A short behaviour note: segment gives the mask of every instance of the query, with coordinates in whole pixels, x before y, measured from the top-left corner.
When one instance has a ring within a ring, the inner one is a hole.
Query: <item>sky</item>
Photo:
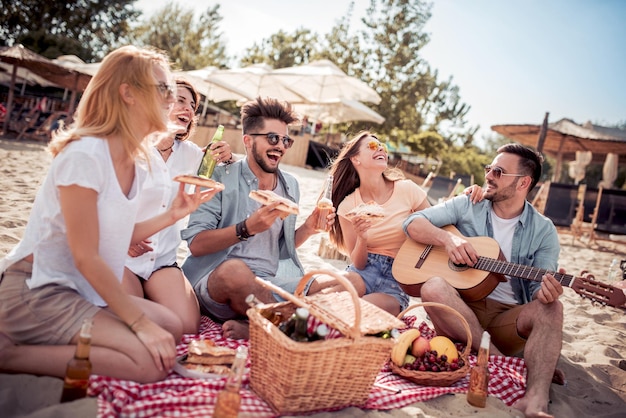
[[[431,18],[423,28],[432,39],[419,53],[438,72],[441,80],[452,78],[453,83],[459,87],[461,101],[472,107],[466,118],[470,126],[480,125],[479,138],[494,134],[489,127],[500,124],[541,124],[547,111],[551,123],[566,117],[581,125],[587,121],[606,126],[626,122],[626,0],[434,0]],[[226,0],[222,1],[200,0],[178,0],[179,4],[186,9],[193,8],[199,15],[210,5],[219,3],[223,20],[220,26],[227,44],[227,54],[241,56],[246,48],[269,37],[280,29],[290,33],[299,28],[307,28],[321,35],[326,34],[348,10],[350,0]],[[169,0],[139,0],[134,4],[148,16],[162,8]],[[357,0],[351,23],[357,28],[368,4],[369,0]]]

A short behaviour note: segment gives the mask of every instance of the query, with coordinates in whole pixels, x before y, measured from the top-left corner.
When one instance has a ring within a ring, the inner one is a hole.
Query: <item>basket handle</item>
[[[470,352],[472,344],[472,335],[468,324],[464,317],[455,309],[443,304],[435,302],[422,302],[411,305],[396,316],[400,319],[408,312],[413,309],[419,307],[424,307],[429,306],[441,308],[448,311],[452,313],[458,317],[465,330],[467,337],[467,341],[466,346],[462,354],[463,356],[467,357]]]
[[[290,302],[300,307],[310,309],[310,305],[308,305],[304,299],[303,291],[307,283],[312,276],[319,274],[329,275],[333,277],[346,288],[352,299],[355,311],[355,318],[354,323],[350,328],[348,337],[355,339],[361,336],[360,326],[361,324],[361,308],[360,299],[354,287],[350,281],[342,275],[336,273],[332,271],[320,270],[314,270],[305,274],[300,280],[293,295],[281,288],[266,280],[256,277],[255,280],[261,285],[271,290]],[[341,318],[335,318],[341,321]],[[334,315],[330,311],[330,315]]]

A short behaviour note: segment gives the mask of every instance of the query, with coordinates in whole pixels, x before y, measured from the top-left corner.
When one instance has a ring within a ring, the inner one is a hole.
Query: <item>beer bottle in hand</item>
[[[213,418],[236,418],[239,412],[241,399],[239,391],[241,387],[248,351],[244,345],[237,348],[235,359],[233,363],[224,389],[218,393]]]
[[[319,216],[317,221],[316,230],[320,232],[327,232],[329,229],[327,216],[329,215],[333,206],[332,197],[333,176],[334,175],[330,174],[327,179],[325,185],[324,191],[317,203],[317,207],[319,208]]]
[[[92,367],[89,357],[91,337],[92,318],[84,319],[79,335],[79,339],[74,356],[67,364],[66,373],[64,380],[63,389],[60,402],[69,402],[86,397],[89,379],[91,373]]]
[[[212,174],[216,164],[216,160],[213,158],[210,147],[212,143],[218,142],[222,140],[224,129],[224,125],[219,125],[210,143],[206,147],[203,157],[197,172],[197,175],[201,177],[210,178]]]

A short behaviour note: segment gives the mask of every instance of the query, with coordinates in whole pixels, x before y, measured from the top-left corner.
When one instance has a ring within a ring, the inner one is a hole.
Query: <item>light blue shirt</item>
[[[557,270],[560,246],[556,229],[551,220],[540,214],[536,210],[527,200],[514,232],[510,262],[535,267],[553,272]],[[403,224],[405,234],[410,223],[417,218],[425,218],[437,227],[452,225],[456,226],[460,233],[467,237],[484,236],[493,237],[493,229],[489,215],[492,207],[492,202],[487,199],[473,205],[468,196],[460,195],[441,204],[423,210],[410,215]],[[511,278],[511,285],[518,303],[522,304],[530,302],[534,294],[540,287],[540,283],[525,279]]]
[[[258,180],[250,169],[246,159],[242,159],[228,166],[217,166],[211,178],[224,184],[225,189],[210,200],[204,203],[194,212],[190,216],[187,228],[181,231],[181,237],[190,245],[196,235],[204,230],[224,228],[240,222],[249,216],[248,210],[249,194],[251,190],[258,190]],[[279,243],[279,254],[271,255],[279,259],[278,270],[275,277],[268,278],[271,282],[289,292],[293,293],[300,279],[304,274],[304,270],[298,258],[295,243],[295,235],[296,215],[288,215],[283,222],[283,231]],[[186,276],[193,285],[206,276],[226,259],[235,246],[231,246],[218,252],[196,257],[190,254],[183,264],[182,268]],[[278,178],[288,199],[298,203],[300,195],[298,182],[293,176],[279,169]]]

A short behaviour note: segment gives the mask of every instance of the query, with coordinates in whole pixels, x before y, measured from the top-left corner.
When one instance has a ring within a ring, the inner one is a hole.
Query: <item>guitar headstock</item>
[[[586,298],[602,304],[622,309],[626,309],[626,295],[622,289],[611,286],[593,279],[593,275],[589,274],[581,277],[575,277],[570,286],[573,290],[584,298]]]

